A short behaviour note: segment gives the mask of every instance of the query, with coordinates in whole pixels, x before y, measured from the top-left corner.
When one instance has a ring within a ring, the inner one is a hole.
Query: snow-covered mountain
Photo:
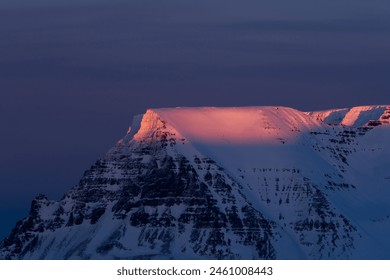
[[[390,115],[390,106],[368,106],[317,112],[301,112],[287,107],[191,108],[155,109],[135,117],[127,135],[85,173],[78,185],[65,194],[61,201],[51,201],[41,194],[33,200],[29,216],[19,222],[0,246],[0,258],[5,259],[390,259]]]

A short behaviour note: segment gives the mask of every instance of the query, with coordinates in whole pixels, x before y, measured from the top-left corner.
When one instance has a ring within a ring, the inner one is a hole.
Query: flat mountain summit
[[[135,116],[127,134],[100,159],[86,171],[78,184],[72,188],[58,201],[51,201],[42,193],[32,201],[30,213],[26,218],[18,222],[10,234],[0,245],[0,259],[390,259],[390,144],[390,106],[380,105],[329,110],[317,112],[304,112],[284,107],[179,108],[149,109],[142,115]]]

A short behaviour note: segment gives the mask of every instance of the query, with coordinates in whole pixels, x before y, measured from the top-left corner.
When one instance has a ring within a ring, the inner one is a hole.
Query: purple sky
[[[64,192],[77,183],[85,170],[108,150],[125,133],[133,115],[141,113],[150,107],[201,106],[283,105],[303,110],[313,110],[369,104],[390,104],[390,6],[387,1],[373,0],[336,0],[324,1],[302,0],[239,0],[36,0],[3,0],[0,4],[0,155],[0,214],[2,221],[0,238],[5,236],[16,221],[27,214],[31,200],[38,192],[43,192],[53,199],[59,199]]]

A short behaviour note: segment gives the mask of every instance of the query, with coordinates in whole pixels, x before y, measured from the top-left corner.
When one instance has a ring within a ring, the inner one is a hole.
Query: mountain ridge
[[[379,125],[379,121],[380,122],[388,124],[390,117],[390,107],[387,105],[373,105],[369,106],[360,106],[348,108],[327,110],[319,111],[307,112],[307,114],[313,117],[318,120],[321,120],[327,123],[332,124],[340,124],[348,126],[362,126],[372,121],[371,125]]]
[[[382,248],[390,248],[390,244],[385,237],[390,228],[387,186],[390,176],[387,170],[390,152],[385,140],[390,138],[388,121],[389,105],[305,113],[286,107],[257,107],[149,109],[145,114],[136,116],[126,135],[85,173],[78,185],[65,194],[61,201],[51,201],[42,195],[33,200],[29,216],[18,223],[0,247],[0,257],[6,259],[270,259],[333,259],[390,258]],[[349,112],[355,112],[348,118],[351,122],[344,121]]]

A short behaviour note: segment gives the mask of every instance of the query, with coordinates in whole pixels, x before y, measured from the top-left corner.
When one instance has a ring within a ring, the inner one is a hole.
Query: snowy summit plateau
[[[18,222],[10,234],[0,244],[0,259],[390,259],[390,105],[337,109],[318,112],[304,112],[284,107],[191,108],[149,109],[144,115],[135,116],[127,135],[86,171],[78,184],[67,192],[60,201],[51,201],[42,193],[32,201],[30,213],[26,218]]]

